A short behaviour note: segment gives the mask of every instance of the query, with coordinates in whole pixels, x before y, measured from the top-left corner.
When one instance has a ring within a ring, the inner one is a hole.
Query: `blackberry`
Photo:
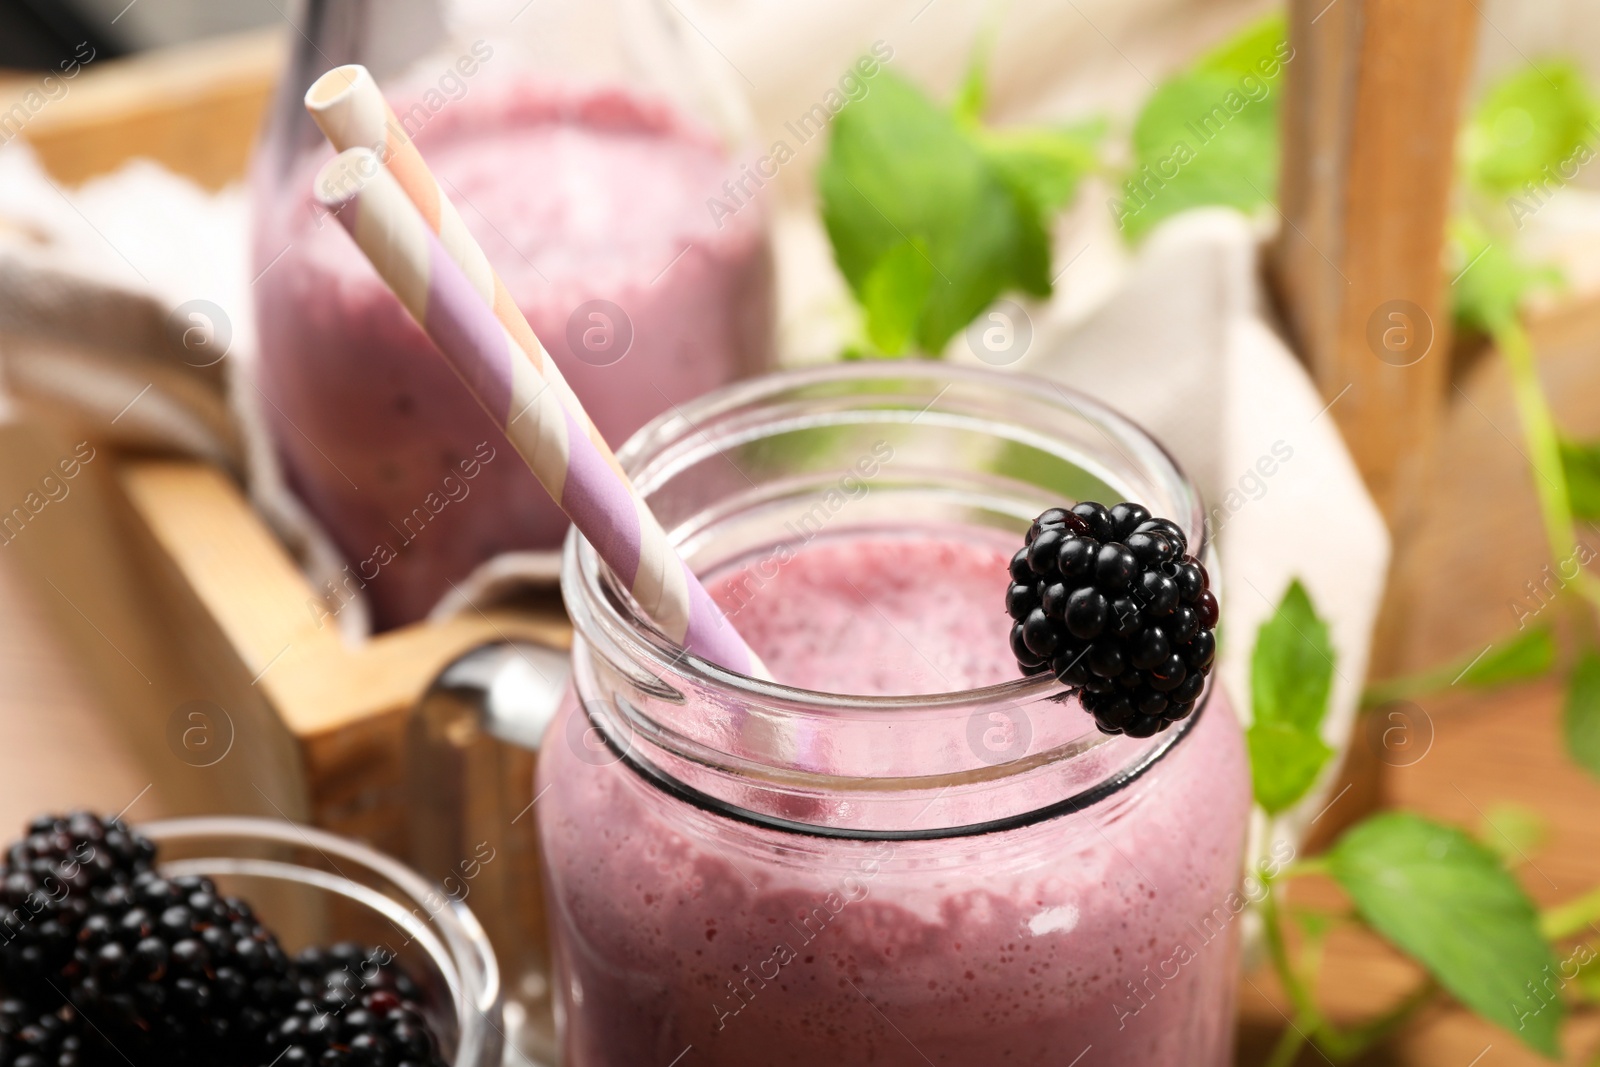
[[[255,1063],[264,1039],[292,1003],[295,993],[288,960],[273,936],[242,901],[223,897],[209,879],[198,877],[165,878],[147,871],[128,885],[107,892],[100,906],[83,922],[72,964],[72,1000],[90,1024],[133,1062],[225,1067]]]
[[[341,997],[350,1003],[369,992],[393,992],[403,1001],[420,1001],[421,993],[416,984],[395,961],[392,952],[382,947],[365,947],[353,942],[342,942],[329,947],[309,947],[296,955],[293,962],[295,988],[298,998]]]
[[[117,819],[105,820],[83,811],[68,815],[40,817],[29,825],[26,835],[8,849],[0,873],[0,987],[44,995],[54,985],[63,988],[62,971],[70,963],[80,925],[97,905],[96,898],[106,890],[127,884],[152,866],[156,846]]]
[[[1052,671],[1065,686],[1077,691],[1102,732],[1147,738],[1191,714],[1215,659],[1218,606],[1204,566],[1187,552],[1187,540],[1180,527],[1132,502],[1109,507],[1085,501],[1069,509],[1053,508],[1042,513],[1030,527],[1024,547],[1012,558],[1005,606],[1013,621],[1009,643],[1023,673],[1031,675]]]
[[[437,1040],[416,1003],[386,989],[359,994],[354,1000],[345,991],[300,999],[263,1046],[265,1057],[282,1067],[345,1067],[446,1067]]]
[[[69,1006],[44,1013],[21,999],[0,999],[0,1067],[81,1067],[93,1061],[87,1056],[80,1021]]]

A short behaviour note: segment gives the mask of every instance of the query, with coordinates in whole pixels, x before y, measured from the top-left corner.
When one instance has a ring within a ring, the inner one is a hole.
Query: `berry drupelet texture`
[[[69,1007],[44,1012],[20,998],[0,998],[0,1067],[81,1067],[101,1062],[87,1055],[79,1021]]]
[[[379,992],[395,993],[402,1001],[420,1001],[421,993],[413,980],[399,967],[390,951],[380,947],[364,947],[354,942],[342,942],[329,947],[312,946],[294,956],[293,971],[297,999],[331,996],[342,997],[351,1002],[368,993]]]
[[[165,877],[155,869],[156,846],[118,821],[80,813],[40,818],[6,851],[0,876],[0,1035],[0,1067],[256,1067],[266,1064],[372,1067],[445,1067],[436,1038],[423,1014],[424,993],[387,950],[348,942],[304,949],[291,961],[245,902],[225,896],[205,877]]]
[[[117,820],[105,820],[84,811],[68,815],[40,817],[28,826],[26,835],[8,849],[0,873],[0,987],[28,991],[38,1001],[51,991],[51,982],[72,959],[79,929],[105,892],[127,884],[151,868],[156,846]]]
[[[1094,502],[1081,502],[1070,509],[1052,508],[1041,514],[1030,527],[1025,544],[1012,559],[1005,606],[1012,619],[1011,648],[1024,674],[1054,673],[1063,684],[1076,691],[1102,732],[1147,738],[1191,714],[1215,659],[1218,606],[1204,566],[1190,554],[1184,532],[1170,520],[1153,517],[1142,505],[1124,502],[1109,508]]]
[[[209,879],[195,877],[164,878],[152,871],[111,892],[83,924],[70,973],[73,1002],[98,1033],[134,1062],[207,1065],[253,1064],[267,1035],[295,994],[288,958],[244,901],[223,897]]]
[[[283,1067],[344,1067],[446,1067],[436,1040],[416,1003],[387,988],[353,994],[348,989],[300,999],[263,1045],[265,1053]]]

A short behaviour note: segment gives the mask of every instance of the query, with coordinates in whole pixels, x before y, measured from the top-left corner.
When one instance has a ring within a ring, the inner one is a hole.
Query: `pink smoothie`
[[[1083,811],[988,835],[915,841],[831,841],[738,824],[668,798],[620,762],[595,767],[555,739],[541,757],[539,802],[566,1015],[567,1067],[815,1067],[819,1065],[894,1067],[1067,1067],[1220,1067],[1231,1062],[1240,865],[1249,799],[1243,748],[1234,715],[1218,692],[1189,735],[1133,784]],[[952,535],[940,540],[861,534],[817,538],[749,597],[750,574],[726,572],[708,583],[778,679],[799,686],[861,694],[909,694],[987,685],[1016,677],[1002,604],[1008,551],[989,542]]]
[[[774,307],[770,252],[759,204],[714,222],[705,201],[727,177],[728,160],[716,141],[681,122],[673,112],[620,93],[562,94],[521,84],[497,89],[486,84],[431,117],[415,138],[467,224],[603,434],[614,446],[666,408],[766,367],[771,361]],[[384,628],[416,620],[478,564],[503,551],[556,548],[567,526],[563,516],[337,224],[312,212],[310,180],[325,154],[303,159],[286,194],[274,189],[257,198],[256,263],[263,411],[294,489],[335,539]]]

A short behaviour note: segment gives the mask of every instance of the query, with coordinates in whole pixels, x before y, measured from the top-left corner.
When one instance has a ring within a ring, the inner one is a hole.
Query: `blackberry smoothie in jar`
[[[378,78],[406,136],[414,140],[527,319],[604,435],[616,444],[669,407],[768,367],[773,357],[773,275],[766,219],[759,201],[716,214],[706,206],[735,172],[743,129],[738,100],[712,82],[668,6],[656,0],[554,0],[531,5],[441,0],[380,5],[370,0],[320,0],[312,3],[253,175],[260,408],[289,484],[334,541],[348,565],[346,585],[364,590],[379,629],[416,621],[481,563],[506,551],[546,551],[551,571],[567,521],[347,236],[312,201],[312,178],[332,153],[306,114],[301,98],[315,77],[341,63],[364,62]]]
[[[579,535],[567,543],[562,588],[574,621],[573,694],[542,745],[536,795],[555,948],[557,997],[566,1067],[862,1065],[1113,1065],[1219,1067],[1232,1062],[1238,923],[1235,910],[1250,800],[1241,729],[1210,673],[1216,605],[1208,586],[1201,500],[1166,453],[1134,425],[1086,397],[1018,376],[903,362],[782,374],[720,391],[649,425],[618,457],[773,680],[746,678],[684,653],[652,627]],[[1131,500],[1149,510],[1089,507]]]

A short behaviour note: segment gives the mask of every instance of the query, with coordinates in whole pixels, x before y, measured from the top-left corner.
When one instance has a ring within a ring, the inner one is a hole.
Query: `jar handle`
[[[556,1062],[556,1044],[548,943],[533,783],[539,745],[568,688],[571,662],[567,652],[522,641],[483,645],[459,657],[438,675],[414,708],[407,729],[405,771],[409,864],[436,881],[446,898],[467,902],[483,925],[499,959],[506,996],[505,1018],[508,1041],[535,1064]]]

